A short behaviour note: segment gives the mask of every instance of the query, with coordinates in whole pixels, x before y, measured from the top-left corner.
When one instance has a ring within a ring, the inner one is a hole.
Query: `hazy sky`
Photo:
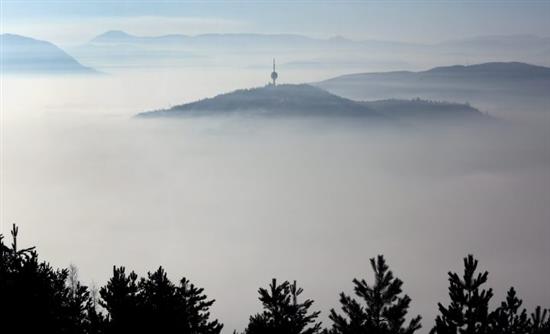
[[[374,39],[429,42],[483,35],[506,34],[533,34],[543,36],[550,36],[550,1],[455,1],[451,0],[433,1],[266,1],[159,1],[43,0],[39,1],[11,0],[2,0],[2,31],[23,34],[50,40],[60,44],[79,44],[106,30],[121,29],[135,34],[150,35],[174,33],[193,34],[213,32],[298,33],[321,37],[340,35],[356,39]]]

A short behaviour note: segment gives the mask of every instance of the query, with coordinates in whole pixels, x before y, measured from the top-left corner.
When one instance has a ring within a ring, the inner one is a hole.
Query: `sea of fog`
[[[1,107],[1,230],[6,235],[13,222],[20,226],[21,246],[37,245],[40,257],[61,268],[75,263],[85,284],[104,285],[115,265],[124,265],[142,275],[163,265],[173,280],[186,276],[217,300],[211,313],[225,324],[225,333],[245,327],[249,315],[260,310],[256,288],[267,285],[273,277],[283,280],[296,280],[305,289],[304,296],[315,300],[314,309],[321,310],[324,323],[330,307],[338,307],[338,292],[352,290],[352,278],[373,276],[367,259],[383,253],[397,276],[404,280],[404,289],[412,298],[412,314],[423,314],[424,333],[432,326],[438,300],[447,303],[447,271],[462,268],[462,257],[473,252],[483,268],[490,271],[489,285],[495,288],[495,303],[503,299],[508,286],[514,286],[529,308],[539,304],[549,307],[550,251],[550,122],[503,122],[497,126],[468,126],[381,129],[355,124],[332,125],[329,121],[238,119],[133,120],[136,113],[187,102],[240,88],[265,84],[266,71],[221,69],[202,70],[189,68],[176,71],[130,71],[94,77],[3,77]],[[292,82],[322,80],[334,73],[291,72],[285,80]]]

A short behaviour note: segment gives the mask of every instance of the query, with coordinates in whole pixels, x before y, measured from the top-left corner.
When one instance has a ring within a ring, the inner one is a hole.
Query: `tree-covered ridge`
[[[0,327],[3,333],[82,333],[87,334],[132,333],[168,333],[213,334],[221,333],[223,326],[217,319],[211,319],[210,310],[215,301],[206,296],[203,289],[197,287],[184,277],[177,283],[171,282],[162,266],[140,278],[137,274],[122,267],[113,267],[112,277],[99,291],[80,284],[76,267],[55,270],[46,262],[38,260],[38,254],[34,247],[21,249],[17,242],[18,229],[13,225],[11,245],[4,244],[4,237],[0,234]],[[251,316],[243,334],[414,334],[421,328],[421,317],[407,318],[411,300],[403,291],[403,282],[392,273],[383,256],[379,255],[369,260],[375,277],[371,284],[365,279],[353,279],[354,291],[357,299],[342,293],[340,297],[341,312],[331,309],[329,318],[332,323],[324,329],[318,319],[320,312],[310,310],[314,303],[312,299],[302,299],[303,290],[294,282],[285,281],[279,284],[275,278],[268,287],[258,289],[263,311]],[[489,303],[493,296],[492,290],[486,287],[488,272],[477,272],[478,262],[471,254],[464,259],[464,274],[449,272],[449,305],[438,304],[439,311],[430,334],[550,334],[550,310],[539,307],[529,314],[524,308],[514,288],[510,288],[504,301],[492,311]]]
[[[459,103],[442,101],[438,101],[416,98],[411,100],[403,99],[391,99],[363,102],[362,103],[366,106],[385,116],[408,121],[412,120],[427,121],[431,121],[468,119],[480,121],[492,119],[491,117],[467,103]]]
[[[305,84],[284,84],[275,86],[271,85],[247,89],[242,89],[189,103],[175,106],[169,109],[155,111],[138,114],[142,117],[166,117],[212,115],[222,115],[234,113],[241,113],[260,116],[286,116],[297,115],[306,116],[310,115],[323,116],[356,116],[385,118],[361,103],[338,96],[316,87]]]
[[[158,117],[187,117],[240,115],[260,117],[332,117],[362,119],[387,123],[402,124],[402,122],[419,121],[464,120],[471,120],[480,121],[493,119],[469,104],[439,101],[424,100],[419,98],[413,99],[391,99],[372,101],[355,101],[331,93],[317,87],[305,84],[284,84],[275,86],[269,85],[262,87],[247,89],[242,89],[189,103],[175,106],[168,109],[159,110],[138,114],[139,117],[153,118]]]
[[[487,82],[505,84],[520,84],[513,81],[538,80],[550,80],[550,68],[536,65],[518,62],[490,62],[470,65],[457,65],[437,67],[422,71],[415,72],[409,71],[376,72],[366,73],[358,73],[342,75],[319,82],[317,85],[324,87],[335,84],[346,84],[364,82],[370,80],[386,83],[390,81],[399,81],[406,83],[431,84],[440,80],[449,84],[459,81],[473,84],[482,82],[487,83]]]

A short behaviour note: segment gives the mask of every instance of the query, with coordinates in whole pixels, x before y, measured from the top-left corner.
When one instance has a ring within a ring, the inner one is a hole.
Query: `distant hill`
[[[490,63],[486,63],[466,66],[462,65],[449,66],[445,67],[437,67],[427,71],[419,72],[420,76],[436,78],[441,77],[453,79],[458,79],[460,78],[468,80],[475,79],[491,81],[503,79],[508,80],[535,80],[539,79],[546,80],[550,80],[550,68],[546,67],[533,65],[519,62],[494,62]]]
[[[471,120],[476,120],[480,121],[492,119],[491,117],[482,113],[477,109],[468,104],[446,102],[442,101],[437,101],[423,100],[418,98],[411,100],[391,99],[374,101],[362,102],[362,104],[379,113],[385,116],[407,122],[422,123],[434,121]]]
[[[381,119],[386,118],[372,110],[367,106],[357,102],[337,96],[318,88],[305,84],[295,85],[286,84],[275,86],[267,86],[249,89],[243,89],[190,103],[176,106],[168,109],[149,112],[138,114],[142,117],[163,117],[186,116],[217,115],[225,115],[236,114],[254,116],[270,116],[274,117],[287,116],[342,116],[365,117]]]
[[[357,118],[390,122],[424,122],[432,120],[473,120],[489,119],[488,117],[469,105],[421,100],[389,100],[365,102],[359,102],[340,97],[315,87],[306,84],[296,85],[285,84],[281,85],[239,90],[194,102],[177,106],[167,109],[141,113],[138,117],[188,117],[222,115],[240,115],[264,117],[289,117],[293,116],[308,117]]]
[[[83,74],[88,73],[97,73],[94,69],[84,66],[64,51],[53,44],[49,42],[12,34],[2,34],[0,37],[2,44],[2,70],[5,73],[79,73]]]
[[[485,94],[503,94],[512,93],[516,95],[533,96],[544,96],[550,89],[550,68],[517,62],[493,62],[466,66],[461,65],[441,67],[437,67],[426,71],[414,72],[407,71],[351,74],[341,76],[316,83],[317,86],[339,95],[354,99],[390,98],[394,97],[405,98],[421,97],[432,99],[442,99],[455,98],[463,99],[474,98]]]
[[[174,43],[183,42],[191,38],[190,36],[184,35],[167,35],[150,37],[146,36],[137,36],[129,34],[123,31],[117,30],[112,30],[101,34],[93,38],[89,43],[98,45],[105,44],[126,44],[157,43]]]
[[[90,43],[112,43],[127,42],[131,42],[136,40],[136,37],[129,34],[123,31],[117,30],[112,30],[101,34],[95,37],[91,40],[90,39]]]
[[[344,38],[322,39],[317,39],[295,34],[266,34],[244,33],[213,33],[194,35],[186,35],[178,34],[154,36],[138,36],[129,34],[123,31],[115,30],[111,30],[99,35],[92,39],[88,44],[96,45],[115,44],[172,44],[185,43],[180,45],[184,47],[194,47],[198,46],[209,47],[219,47],[221,46],[235,48],[243,45],[256,46],[299,46],[303,47],[321,44],[328,42],[338,44],[355,43],[352,41]]]
[[[424,71],[415,72],[409,71],[380,72],[374,73],[362,73],[345,75],[323,81],[318,84],[323,85],[333,83],[368,80],[372,79],[379,80],[434,80],[438,79],[453,80],[467,80],[476,79],[491,80],[504,78],[509,79],[532,80],[537,79],[550,80],[550,68],[518,62],[492,62],[473,65],[455,65],[451,66],[437,67]]]

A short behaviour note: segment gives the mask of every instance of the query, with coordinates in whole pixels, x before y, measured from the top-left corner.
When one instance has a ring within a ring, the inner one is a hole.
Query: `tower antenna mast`
[[[275,58],[273,58],[273,70],[271,74],[272,84],[274,86],[276,86],[276,80],[278,77],[278,75],[275,68]]]

